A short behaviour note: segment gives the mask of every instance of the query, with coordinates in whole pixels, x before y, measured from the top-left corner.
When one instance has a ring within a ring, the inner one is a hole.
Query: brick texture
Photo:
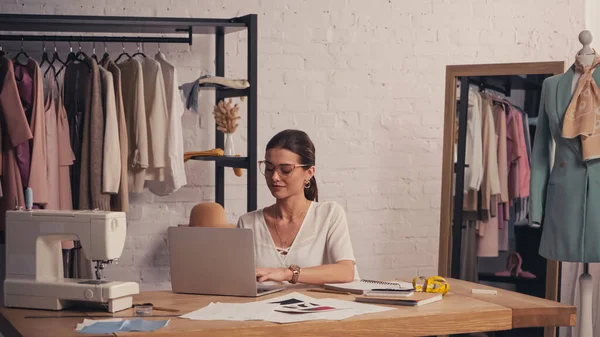
[[[17,13],[208,17],[227,17],[255,13],[259,15],[259,107],[258,126],[259,157],[264,155],[264,146],[272,135],[285,128],[301,128],[309,133],[317,147],[317,178],[322,199],[339,201],[346,209],[360,274],[366,278],[414,277],[417,273],[436,274],[440,197],[445,66],[451,64],[490,63],[560,60],[571,60],[579,45],[576,36],[584,26],[584,0],[567,1],[557,0],[456,1],[440,0],[403,1],[395,0],[323,0],[319,1],[273,0],[220,1],[178,0],[165,1],[67,0],[38,1],[1,0],[0,13]],[[161,198],[148,192],[132,196],[128,224],[129,237],[120,264],[107,267],[109,278],[139,281],[143,289],[169,289],[169,279],[166,228],[185,222],[194,203],[214,199],[213,164],[204,162],[188,162],[186,166],[189,185],[171,195]],[[214,70],[214,41],[211,36],[196,36],[193,45],[161,45],[161,49],[178,68],[180,81],[185,83]],[[211,111],[214,95],[210,92],[202,92],[200,114],[184,113],[185,150],[205,150],[213,147],[214,132]],[[226,36],[226,76],[245,77],[246,33]],[[246,177],[239,178],[226,170],[226,210],[232,223],[245,212]],[[238,153],[246,155],[246,126],[244,118],[235,139]],[[259,207],[269,205],[273,200],[259,175]],[[26,50],[34,54],[41,54],[41,44],[27,43]],[[121,44],[108,44],[109,52],[117,55],[121,50]],[[158,46],[146,44],[143,50],[153,55]],[[69,45],[59,42],[59,50],[66,56]],[[91,44],[81,44],[86,52],[91,53]],[[129,51],[135,50],[135,44],[126,45]]]

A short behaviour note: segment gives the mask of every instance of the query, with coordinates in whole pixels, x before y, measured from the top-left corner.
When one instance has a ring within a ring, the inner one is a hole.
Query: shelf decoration
[[[238,115],[239,109],[239,104],[233,104],[231,97],[226,103],[224,100],[219,101],[214,107],[213,113],[218,130],[222,132],[226,135],[224,153],[225,156],[236,156],[233,135],[239,125],[238,120],[242,118]]]
[[[201,157],[199,156],[208,157],[216,157],[223,156],[224,152],[222,149],[218,148],[215,149],[214,149],[203,151],[193,151],[185,152],[184,155],[184,162],[186,162],[191,159],[195,157]]]

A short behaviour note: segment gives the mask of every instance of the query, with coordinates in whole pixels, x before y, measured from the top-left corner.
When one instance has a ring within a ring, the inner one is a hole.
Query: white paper
[[[255,320],[261,320],[278,323],[288,323],[313,320],[340,320],[363,314],[381,312],[390,310],[394,310],[394,308],[328,298],[317,299],[295,292],[289,294],[264,300],[263,301],[246,303],[211,303],[205,307],[179,317],[194,320],[232,320],[236,321]],[[302,302],[313,303],[313,304],[329,306],[336,308],[337,310],[313,312],[309,313],[288,313],[275,311],[287,305],[302,303]]]
[[[247,303],[211,303],[207,306],[179,317],[194,320],[231,320],[235,321],[258,320],[264,320],[268,314],[272,311],[272,306],[262,304],[253,302]]]

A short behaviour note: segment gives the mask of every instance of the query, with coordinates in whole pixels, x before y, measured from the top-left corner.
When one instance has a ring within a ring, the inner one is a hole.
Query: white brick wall
[[[284,128],[301,128],[309,133],[317,147],[317,176],[322,200],[336,200],[346,207],[361,276],[371,278],[388,278],[436,273],[438,242],[445,65],[452,64],[570,60],[578,48],[577,35],[584,25],[584,0],[467,0],[457,1],[435,0],[323,0],[319,1],[245,0],[198,1],[194,0],[149,1],[85,0],[71,1],[0,0],[0,12],[24,13],[209,17],[229,17],[251,13],[259,14],[259,156],[264,155],[264,146],[272,135]],[[213,163],[189,162],[186,166],[189,185],[173,195],[161,198],[148,193],[132,195],[127,247],[118,266],[110,266],[107,272],[111,278],[140,281],[144,290],[169,288],[166,227],[187,222],[187,214],[195,203],[214,199]],[[162,45],[161,49],[178,66],[181,82],[190,81],[204,73],[213,73],[214,42],[211,36],[196,36],[193,45]],[[187,113],[184,118],[185,150],[203,150],[213,147],[214,134],[211,113],[214,95],[202,92],[200,116]],[[245,77],[246,33],[226,37],[226,76]],[[237,178],[227,170],[226,208],[232,223],[245,211],[245,177]],[[267,206],[273,199],[259,176],[259,207]],[[236,149],[245,156],[245,123],[237,134]],[[41,44],[27,44],[28,50],[40,51]],[[157,45],[145,45],[145,50],[154,55]],[[120,45],[111,44],[108,49],[117,55]],[[66,55],[67,47],[62,43],[60,49]]]

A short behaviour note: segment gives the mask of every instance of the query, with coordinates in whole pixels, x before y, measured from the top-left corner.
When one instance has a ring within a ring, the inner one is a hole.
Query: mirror
[[[538,252],[542,229],[528,221],[529,165],[530,150],[535,140],[535,129],[539,107],[542,84],[545,78],[565,72],[565,61],[555,62],[464,65],[447,65],[446,72],[441,203],[439,257],[438,272],[440,276],[455,278],[494,286],[552,300],[558,300],[560,266],[557,261],[546,260]],[[554,336],[554,329],[541,329],[545,336]]]

